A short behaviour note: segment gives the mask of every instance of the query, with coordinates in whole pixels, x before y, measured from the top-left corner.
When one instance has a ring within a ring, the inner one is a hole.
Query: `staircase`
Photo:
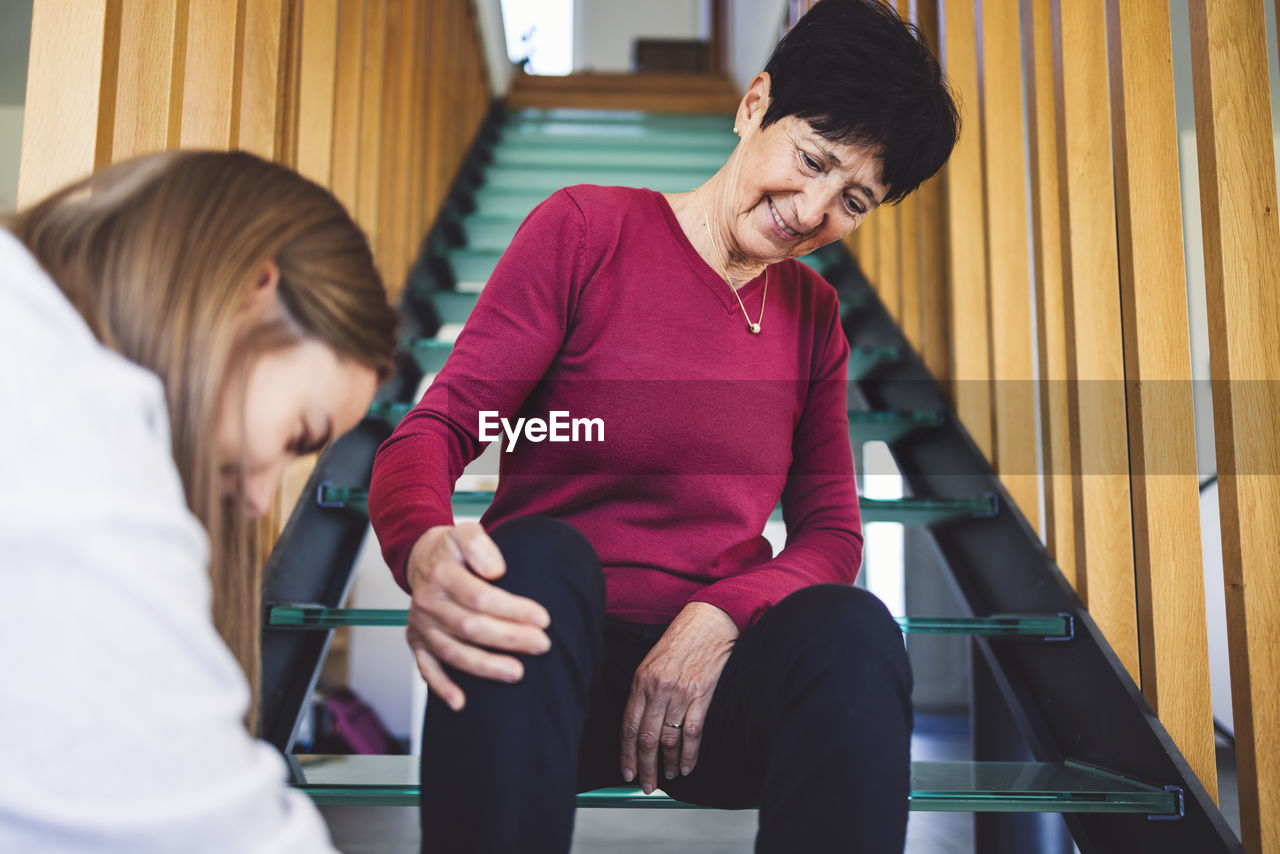
[[[867,441],[886,441],[904,478],[908,498],[861,501],[863,522],[885,521],[920,527],[953,580],[968,613],[964,616],[900,615],[899,624],[907,634],[944,634],[972,647],[973,762],[913,762],[910,809],[980,813],[978,851],[1040,851],[1027,813],[1061,813],[1081,851],[1217,852],[1243,850],[1075,595],[956,418],[950,406],[843,247],[836,244],[806,259],[837,288],[850,344],[850,440],[857,452]],[[525,214],[554,190],[575,183],[618,184],[684,192],[714,173],[736,142],[723,115],[680,115],[530,107],[494,113],[480,135],[406,287],[399,375],[384,385],[363,424],[326,451],[267,564],[263,654],[263,735],[288,756],[293,783],[320,804],[417,805],[416,756],[293,756],[296,727],[312,693],[333,628],[341,626],[404,626],[406,611],[344,609],[353,561],[368,528],[366,502],[371,463],[377,447],[409,409],[421,378],[440,369],[478,294]],[[647,796],[634,789],[609,789],[579,795],[579,807],[687,808],[659,792]],[[479,516],[493,495],[473,490],[454,495],[456,515]]]

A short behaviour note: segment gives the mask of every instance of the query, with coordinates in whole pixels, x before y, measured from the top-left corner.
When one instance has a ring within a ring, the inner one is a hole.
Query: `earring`
[[[734,126],[733,131],[736,135],[741,135],[741,133],[740,129],[736,126]]]

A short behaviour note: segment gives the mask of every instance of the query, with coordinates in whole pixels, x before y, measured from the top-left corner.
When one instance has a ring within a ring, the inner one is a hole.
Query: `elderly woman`
[[[897,627],[879,601],[850,585],[860,566],[862,541],[846,416],[846,344],[834,290],[796,258],[850,234],[877,206],[899,200],[939,169],[954,146],[959,119],[937,64],[917,33],[881,3],[823,0],[786,36],[740,102],[734,125],[741,141],[717,174],[689,194],[584,186],[560,190],[531,213],[490,279],[443,372],[377,456],[371,493],[372,519],[390,565],[412,597],[408,642],[433,693],[425,722],[422,773],[424,851],[566,852],[571,840],[575,791],[633,782],[700,805],[761,809],[757,851],[900,851],[905,831],[912,721],[910,673]],[[597,418],[603,429],[567,442],[504,441],[499,489],[480,524],[452,524],[451,487],[499,419]],[[787,546],[775,557],[761,531],[780,500],[787,528]]]

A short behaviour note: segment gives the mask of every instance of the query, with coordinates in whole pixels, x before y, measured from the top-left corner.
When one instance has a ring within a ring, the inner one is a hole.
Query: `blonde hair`
[[[174,456],[190,508],[210,535],[214,622],[248,677],[255,700],[249,721],[255,729],[260,670],[261,570],[256,527],[220,494],[219,466],[213,435],[226,383],[243,378],[256,356],[312,338],[326,344],[341,356],[374,369],[382,379],[391,373],[396,320],[364,234],[331,193],[288,169],[246,153],[180,151],[151,155],[117,164],[57,192],[29,208],[0,220],[31,252],[105,346],[157,374],[166,390]],[[278,264],[281,313],[248,330],[239,315],[266,260]]]

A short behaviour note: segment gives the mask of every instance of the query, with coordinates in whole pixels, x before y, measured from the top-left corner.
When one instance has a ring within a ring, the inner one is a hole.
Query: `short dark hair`
[[[883,164],[882,181],[888,188],[884,203],[898,202],[939,170],[950,155],[958,136],[961,118],[938,62],[917,27],[902,20],[896,11],[878,0],[823,0],[815,5],[776,46],[765,70],[771,77],[771,99],[761,124],[762,129],[788,115],[806,120],[819,135],[834,142],[868,146],[878,151]]]

